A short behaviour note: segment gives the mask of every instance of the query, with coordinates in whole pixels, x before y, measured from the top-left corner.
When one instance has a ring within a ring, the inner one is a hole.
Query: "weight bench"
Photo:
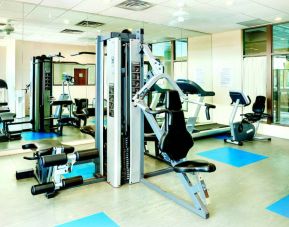
[[[63,132],[63,127],[66,126],[74,125],[76,119],[73,117],[63,117],[62,115],[62,111],[64,106],[70,106],[74,103],[70,100],[56,100],[58,101],[53,101],[51,102],[51,106],[59,106],[59,115],[51,119],[53,119],[57,120],[57,124],[53,127],[56,129],[56,133],[61,136],[62,136]]]
[[[217,169],[214,164],[201,160],[186,160],[187,154],[194,144],[191,134],[187,131],[182,105],[178,91],[174,90],[171,90],[166,92],[166,98],[165,109],[159,110],[152,110],[146,105],[144,101],[140,99],[136,103],[143,111],[145,116],[152,127],[159,141],[159,148],[164,159],[172,165],[174,171],[183,184],[187,192],[190,196],[194,204],[190,204],[182,200],[163,190],[157,186],[144,179],[141,181],[146,185],[152,189],[163,195],[167,198],[186,208],[204,218],[209,218],[209,213],[206,207],[206,200],[209,196],[204,180],[200,177],[200,173],[209,173],[213,172]],[[159,114],[161,113],[165,113],[165,126],[164,130],[159,127],[157,122],[153,116],[155,114]],[[195,184],[190,180],[189,175],[193,177]]]

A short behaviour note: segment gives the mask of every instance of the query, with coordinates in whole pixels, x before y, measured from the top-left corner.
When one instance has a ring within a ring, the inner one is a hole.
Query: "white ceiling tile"
[[[39,6],[31,12],[26,18],[28,19],[32,19],[36,21],[45,21],[49,22],[54,20],[60,16],[60,15],[64,14],[65,10],[61,9],[53,8],[49,8],[41,6]]]
[[[32,11],[35,7],[35,5],[29,4],[24,4],[20,2],[7,1],[3,1],[0,5],[0,16],[4,18],[16,19],[20,19],[22,18]]]
[[[91,13],[97,13],[101,11],[109,8],[114,6],[119,3],[123,1],[121,0],[84,0],[78,5],[73,8],[73,10],[81,11]]]
[[[161,5],[174,8],[176,9],[184,6],[184,8],[188,7],[192,7],[198,4],[199,4],[201,3],[196,0],[168,0],[170,1],[166,1],[160,4]]]
[[[41,5],[53,7],[63,8],[66,9],[70,9],[72,8],[81,2],[83,0],[43,0],[41,3]]]
[[[133,16],[136,12],[129,10],[124,9],[115,7],[110,7],[112,8],[109,8],[99,13],[102,15],[103,15],[115,17],[131,19],[135,19],[137,17]]]
[[[226,0],[216,0],[214,1],[209,3],[210,5],[215,6],[226,9],[227,10],[233,13],[239,12],[240,13],[253,17],[257,18],[261,18],[266,17],[272,15],[276,15],[281,12],[277,10],[273,9],[273,8],[262,5],[250,0],[234,0],[232,5],[227,5],[225,4]]]
[[[279,10],[283,12],[288,13],[289,9],[289,1],[287,0],[254,0],[254,2],[255,2],[268,7]]]
[[[15,0],[18,2],[30,3],[34,4],[38,4],[43,0]]]

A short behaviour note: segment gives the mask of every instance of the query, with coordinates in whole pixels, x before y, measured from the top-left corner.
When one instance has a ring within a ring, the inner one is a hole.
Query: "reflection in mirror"
[[[70,111],[65,111],[64,115],[75,117],[72,113],[78,109],[75,99],[87,99],[91,113],[86,124],[94,124],[93,103],[95,99],[95,54],[84,54],[74,55],[81,52],[90,53],[95,52],[95,42],[98,35],[108,35],[111,31],[119,32],[124,29],[135,30],[144,27],[144,42],[150,45],[153,53],[162,63],[165,67],[165,72],[175,80],[180,79],[187,79],[195,81],[207,90],[212,90],[211,69],[211,35],[175,27],[94,14],[30,4],[11,1],[6,1],[0,8],[1,13],[0,23],[9,20],[15,29],[11,34],[0,40],[0,77],[7,80],[9,91],[9,106],[12,111],[17,112],[17,121],[31,120],[32,103],[31,99],[33,66],[33,57],[45,55],[53,56],[53,63],[52,96],[58,101],[67,91],[62,86],[64,79],[63,75],[70,75],[74,79],[69,84],[70,99],[74,102]],[[78,127],[64,127],[64,136],[60,137],[41,138],[37,140],[39,144],[56,143],[64,143],[81,147],[94,147],[94,139],[89,135],[82,134]],[[21,9],[13,15],[2,14],[7,4],[14,9]],[[23,132],[21,143],[26,143],[29,137]],[[23,124],[16,126],[22,130],[32,126]],[[145,71],[147,72],[151,69],[145,65]],[[53,116],[55,106],[49,115]],[[188,109],[188,116],[191,112],[189,106]]]

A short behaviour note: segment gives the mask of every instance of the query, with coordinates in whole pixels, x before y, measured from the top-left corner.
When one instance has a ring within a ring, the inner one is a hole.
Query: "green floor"
[[[236,168],[216,161],[217,171],[210,174],[203,174],[210,193],[210,203],[208,207],[210,214],[210,218],[205,220],[170,201],[140,183],[132,185],[125,185],[119,188],[113,188],[105,182],[75,188],[63,191],[54,199],[48,200],[42,195],[33,197],[30,193],[30,188],[34,181],[30,179],[19,182],[15,181],[15,170],[31,167],[29,163],[22,160],[22,155],[0,157],[0,203],[2,207],[0,214],[0,226],[16,227],[51,226],[100,212],[104,212],[120,225],[125,227],[156,226],[173,227],[202,226],[230,227],[239,226],[271,226],[281,227],[289,226],[289,219],[266,210],[266,207],[285,196],[289,194],[289,140],[273,138],[271,142],[256,142],[246,143],[241,149],[248,150],[257,154],[265,155],[269,158],[243,168]],[[150,180],[165,189],[183,198],[187,198],[179,181],[173,172],[165,175],[152,178]],[[224,144],[222,140],[211,138],[198,140],[189,155],[188,159],[202,159],[196,153],[207,150],[227,146],[241,148],[233,145]],[[146,171],[161,168],[165,165],[146,157]]]

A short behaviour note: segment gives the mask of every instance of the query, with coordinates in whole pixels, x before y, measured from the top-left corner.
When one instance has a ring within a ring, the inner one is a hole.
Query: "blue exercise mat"
[[[99,213],[98,213],[88,216],[62,224],[55,226],[58,227],[119,227],[119,225],[117,224],[103,212]]]
[[[74,165],[71,173],[64,174],[63,177],[65,178],[69,178],[77,176],[82,176],[84,180],[94,178],[95,168],[95,164],[92,162],[88,163]]]
[[[235,167],[242,167],[262,160],[268,158],[267,156],[260,155],[256,154],[246,151],[238,149],[227,147],[222,147],[224,148],[220,148],[198,153],[198,155],[211,159],[228,164]]]
[[[272,212],[276,213],[287,218],[289,218],[289,195],[276,202],[268,207],[267,206],[267,210],[271,211]]]
[[[28,141],[32,140],[36,140],[47,139],[58,137],[58,135],[54,133],[50,133],[38,132],[25,132],[21,134],[21,135],[23,139]]]

